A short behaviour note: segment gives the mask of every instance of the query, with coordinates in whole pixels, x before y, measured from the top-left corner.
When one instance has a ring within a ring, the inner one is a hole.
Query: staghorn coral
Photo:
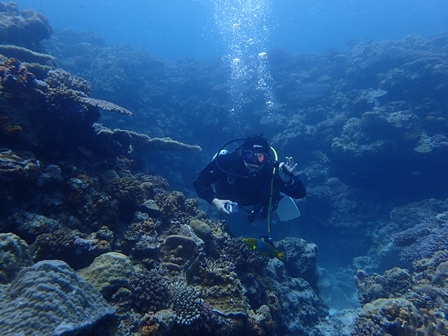
[[[12,233],[0,233],[0,283],[3,284],[11,282],[23,267],[31,266],[33,264],[28,245],[19,237]]]
[[[66,229],[59,229],[52,232],[39,235],[31,246],[31,251],[33,255],[33,258],[37,261],[48,259],[56,259],[67,260],[67,258],[70,258],[73,252],[73,245],[77,236],[80,232],[73,231]]]
[[[192,283],[199,284],[204,287],[220,286],[224,287],[228,285],[232,285],[237,277],[237,275],[235,272],[235,265],[228,261],[221,259],[217,259],[217,260],[206,257],[201,260],[197,263],[187,272],[187,276],[188,280]]]
[[[90,284],[81,279],[65,262],[54,260],[47,260],[35,264],[20,271],[16,278],[4,292],[0,294],[1,305],[0,310],[0,334],[7,335],[13,330],[15,334],[32,335],[74,335],[96,330],[96,334],[111,335],[111,320],[114,314],[114,309],[108,305],[99,292]]]

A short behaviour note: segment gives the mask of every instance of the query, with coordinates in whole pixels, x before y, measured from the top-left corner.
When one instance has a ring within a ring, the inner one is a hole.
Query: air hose
[[[271,181],[270,190],[269,200],[268,209],[267,222],[268,238],[270,242],[272,240],[271,233],[271,216],[273,203],[274,183],[274,182],[277,166],[278,165],[274,164]],[[271,149],[274,154],[275,163],[276,162],[278,162],[278,157],[277,153],[274,148],[271,145],[269,148]]]

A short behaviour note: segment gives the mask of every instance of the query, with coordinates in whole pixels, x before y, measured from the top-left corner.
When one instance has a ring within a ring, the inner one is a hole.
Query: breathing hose
[[[273,200],[274,182],[277,166],[278,165],[274,164],[272,175],[270,188],[270,192],[268,208],[267,225],[268,235],[268,239],[272,241],[271,232],[271,220],[272,206]],[[274,154],[275,163],[276,162],[278,162],[278,157],[277,153],[274,148],[271,145],[269,148],[271,149]]]

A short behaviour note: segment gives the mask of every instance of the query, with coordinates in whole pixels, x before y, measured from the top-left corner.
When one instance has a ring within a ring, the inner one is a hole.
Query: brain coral
[[[61,261],[53,260],[38,262],[34,266],[25,268],[18,273],[17,277],[11,284],[0,296],[1,305],[0,310],[0,335],[11,335],[12,330],[15,335],[68,335],[83,334],[87,331],[97,330],[98,334],[109,335],[108,331],[99,329],[105,321],[111,319],[114,314],[114,309],[108,305],[99,292],[90,284],[81,279],[67,264]]]

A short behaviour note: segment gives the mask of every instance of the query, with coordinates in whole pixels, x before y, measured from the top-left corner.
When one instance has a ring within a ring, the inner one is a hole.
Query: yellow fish
[[[256,250],[261,253],[271,257],[275,257],[279,259],[283,259],[284,257],[283,253],[280,252],[276,250],[276,249],[266,242],[262,240],[255,238],[244,238],[243,241],[245,245],[249,248],[253,250]]]

